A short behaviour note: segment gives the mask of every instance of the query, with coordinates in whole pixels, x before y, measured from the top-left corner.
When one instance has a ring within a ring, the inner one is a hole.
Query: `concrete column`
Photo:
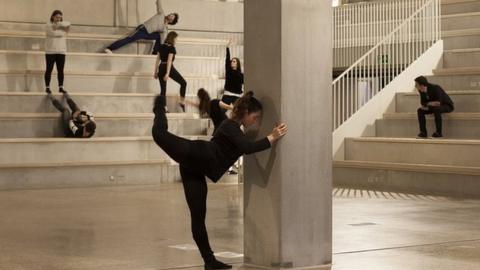
[[[263,120],[260,126],[259,134],[266,135],[277,121],[289,124],[289,134],[271,150],[250,156],[245,159],[244,210],[244,242],[245,264],[259,267],[276,268],[329,268],[332,256],[332,200],[331,196],[332,174],[331,84],[332,80],[332,12],[331,1],[323,0],[245,0],[245,38],[246,90],[253,90],[265,107]]]

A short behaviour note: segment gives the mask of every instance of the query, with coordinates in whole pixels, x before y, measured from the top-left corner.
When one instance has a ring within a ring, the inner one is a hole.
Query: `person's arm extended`
[[[226,53],[225,66],[226,72],[230,71],[231,69],[231,59],[229,45],[227,45],[226,49]]]
[[[160,60],[160,52],[157,53],[157,54],[154,70],[154,78],[157,79],[158,79],[159,68]]]
[[[250,154],[262,151],[267,149],[271,147],[271,145],[283,137],[287,133],[287,128],[285,124],[282,124],[276,127],[275,127],[271,134],[264,138],[253,142],[248,139],[238,126],[230,125],[229,127],[228,134],[234,144],[239,148],[241,152],[246,154]]]
[[[174,54],[173,53],[169,53],[168,58],[167,64],[166,73],[163,79],[165,80],[163,81],[167,81],[168,80],[171,69],[173,62],[173,58]]]
[[[234,106],[229,104],[227,104],[221,101],[219,101],[219,104],[220,108],[224,109],[225,110],[233,110]]]
[[[157,14],[164,14],[164,10],[163,9],[161,0],[157,0],[156,2],[157,10]]]

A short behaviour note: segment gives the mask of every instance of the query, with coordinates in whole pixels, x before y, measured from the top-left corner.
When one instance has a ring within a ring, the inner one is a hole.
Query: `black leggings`
[[[191,218],[191,230],[195,241],[205,262],[210,261],[214,258],[213,252],[210,246],[205,223],[206,213],[206,202],[208,190],[205,177],[205,171],[212,162],[212,158],[213,154],[208,146],[210,142],[198,140],[188,140],[177,136],[168,132],[168,125],[164,107],[165,105],[165,95],[157,97],[154,109],[155,117],[152,133],[154,139],[157,145],[161,148],[173,159],[180,164],[180,172],[187,202],[190,210]]]
[[[176,69],[172,64],[172,66],[170,72],[169,77],[175,81],[179,84],[180,84],[180,95],[181,97],[185,97],[186,93],[187,82],[185,80],[182,76]],[[165,75],[167,70],[167,65],[163,63],[159,65],[159,71],[158,76],[160,84],[161,90],[161,95],[164,96],[166,95],[167,87],[167,83],[163,78]]]
[[[55,64],[56,62],[58,83],[60,87],[63,87],[64,79],[65,54],[46,54],[46,71],[44,75],[44,78],[46,87],[50,87],[51,77],[52,72]]]

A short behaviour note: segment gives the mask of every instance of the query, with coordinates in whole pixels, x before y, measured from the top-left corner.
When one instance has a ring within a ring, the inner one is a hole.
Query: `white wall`
[[[0,21],[15,22],[45,23],[54,9],[59,9],[63,11],[66,20],[78,25],[107,26],[129,26],[134,27],[143,22],[156,13],[155,0],[0,0]],[[243,3],[235,2],[223,2],[199,0],[163,0],[163,5],[166,12],[176,12],[180,14],[180,20],[175,29],[235,32],[243,32]]]
[[[409,92],[414,90],[414,79],[421,75],[431,75],[433,69],[435,69],[439,63],[443,54],[443,41],[440,40],[418,59],[408,68],[395,79],[366,104],[348,120],[333,133],[333,155],[335,160],[344,160],[345,156],[344,142],[345,138],[367,136],[375,136],[375,121],[382,118],[384,113],[389,112],[394,112],[394,101],[396,93]]]

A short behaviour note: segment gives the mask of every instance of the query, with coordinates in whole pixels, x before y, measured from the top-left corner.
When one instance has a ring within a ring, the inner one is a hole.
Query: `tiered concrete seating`
[[[75,26],[69,36],[69,51],[67,55],[65,86],[72,97],[82,109],[92,111],[97,121],[97,131],[95,137],[90,139],[77,139],[63,138],[60,116],[45,95],[43,77],[45,63],[43,50],[44,28],[43,24],[15,23],[0,23],[0,189],[67,187],[130,184],[156,184],[179,180],[178,166],[152,141],[151,134],[153,119],[152,108],[155,95],[159,93],[159,82],[153,78],[155,56],[141,54],[151,50],[151,42],[140,42],[132,44],[112,55],[98,53],[107,45],[132,30],[123,28]],[[204,86],[214,98],[223,87],[225,45],[230,38],[235,42],[234,55],[242,57],[242,34],[178,31],[182,34],[177,47],[178,55],[175,62],[176,68],[184,75],[188,83],[187,98],[195,101],[197,89]],[[169,110],[169,129],[172,133],[192,139],[208,139],[212,128],[209,120],[200,118],[196,108],[188,106],[187,113],[178,113],[177,99],[179,85],[169,80],[167,94]],[[56,77],[54,72],[51,85],[56,97],[61,98],[56,92]]]
[[[397,94],[395,104],[395,112],[385,114],[383,118],[376,121],[376,137],[348,138],[345,144],[345,161],[335,161],[334,181],[337,186],[379,190],[451,195],[456,196],[480,196],[480,125],[480,95],[479,32],[480,1],[464,0],[445,0],[442,5],[444,17],[442,26],[444,30],[445,48],[442,67],[435,70],[429,80],[442,86],[450,95],[455,104],[455,112],[444,116],[444,139],[415,139],[418,129],[416,110],[420,106],[418,93]],[[432,117],[428,117],[428,129],[431,134],[435,131]]]

